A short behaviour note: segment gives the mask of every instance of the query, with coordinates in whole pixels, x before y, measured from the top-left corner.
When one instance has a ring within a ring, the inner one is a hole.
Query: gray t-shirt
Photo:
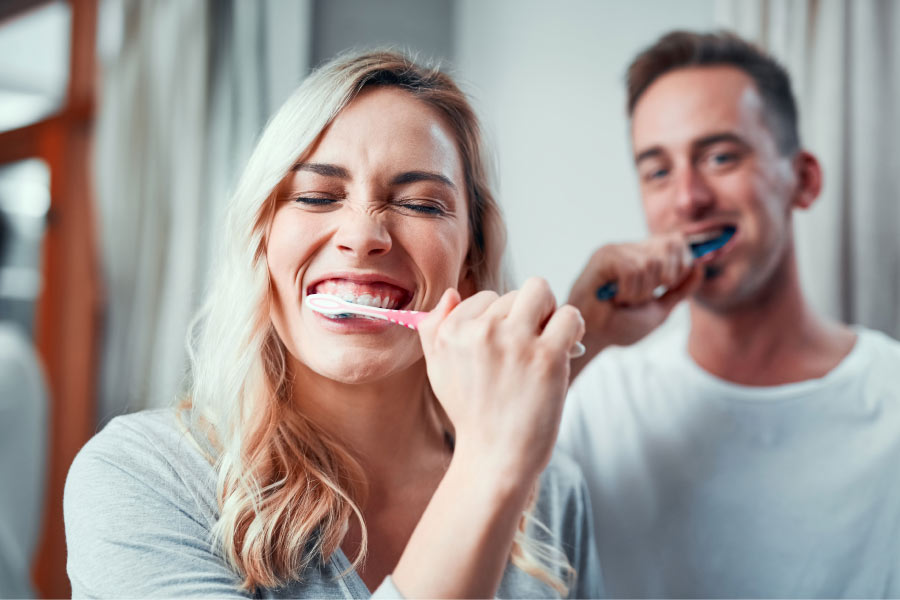
[[[68,570],[74,597],[184,597],[188,596],[247,597],[239,588],[240,580],[211,542],[211,529],[219,514],[215,493],[216,473],[180,425],[173,410],[156,410],[116,418],[81,450],[70,469],[65,488],[64,507],[68,555]],[[592,536],[591,514],[586,486],[577,465],[565,457],[555,456],[542,477],[536,516],[554,533],[553,543],[564,551],[578,575],[569,597],[599,597],[602,593],[600,568]],[[328,561],[300,574],[300,580],[278,589],[263,589],[257,595],[268,598],[358,598],[399,596],[389,577],[373,594],[354,570],[342,577],[338,576],[349,568],[349,561],[339,549]],[[498,597],[557,597],[556,591],[509,564],[498,591]]]

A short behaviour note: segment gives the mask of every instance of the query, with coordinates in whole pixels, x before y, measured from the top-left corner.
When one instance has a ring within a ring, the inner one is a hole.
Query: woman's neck
[[[320,428],[336,439],[342,441],[360,461],[368,474],[371,487],[392,487],[396,479],[410,477],[414,465],[423,463],[422,458],[445,449],[445,419],[428,391],[427,377],[423,359],[408,368],[377,381],[363,384],[344,383],[321,376],[302,365],[295,365],[293,383],[294,406]]]

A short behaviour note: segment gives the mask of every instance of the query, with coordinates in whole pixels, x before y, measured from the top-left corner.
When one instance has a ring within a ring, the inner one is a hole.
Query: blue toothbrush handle
[[[617,283],[615,281],[611,281],[599,287],[596,292],[596,296],[598,300],[603,301],[607,301],[613,299],[617,293],[618,289]]]

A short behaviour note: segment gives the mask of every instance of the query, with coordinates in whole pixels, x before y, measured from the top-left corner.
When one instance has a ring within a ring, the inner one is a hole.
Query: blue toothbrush
[[[729,241],[736,231],[736,228],[729,226],[724,228],[723,233],[719,236],[710,240],[689,245],[691,252],[696,259],[722,247]],[[606,283],[598,288],[596,292],[597,300],[606,301],[613,299],[617,293],[618,289],[617,282],[613,281]]]

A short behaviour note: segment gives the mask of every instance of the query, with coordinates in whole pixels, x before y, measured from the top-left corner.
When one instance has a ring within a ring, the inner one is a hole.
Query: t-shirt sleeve
[[[574,516],[577,523],[572,538],[576,548],[573,558],[572,566],[576,569],[576,583],[569,591],[569,598],[605,598],[601,564],[595,542],[591,508],[588,489],[585,481],[582,476],[578,482],[578,486],[574,498],[575,507]]]
[[[68,556],[67,568],[74,598],[139,597],[197,597],[240,598],[249,596],[239,589],[240,581],[215,552],[211,543],[209,518],[201,511],[189,488],[178,473],[136,432],[131,435],[108,434],[104,431],[93,439],[77,456],[68,475],[64,497],[64,509]]]
[[[557,440],[557,447],[583,467],[582,456],[591,445],[589,428],[596,415],[590,414],[585,408],[600,402],[600,392],[595,383],[598,358],[588,365],[570,386],[565,402]]]

